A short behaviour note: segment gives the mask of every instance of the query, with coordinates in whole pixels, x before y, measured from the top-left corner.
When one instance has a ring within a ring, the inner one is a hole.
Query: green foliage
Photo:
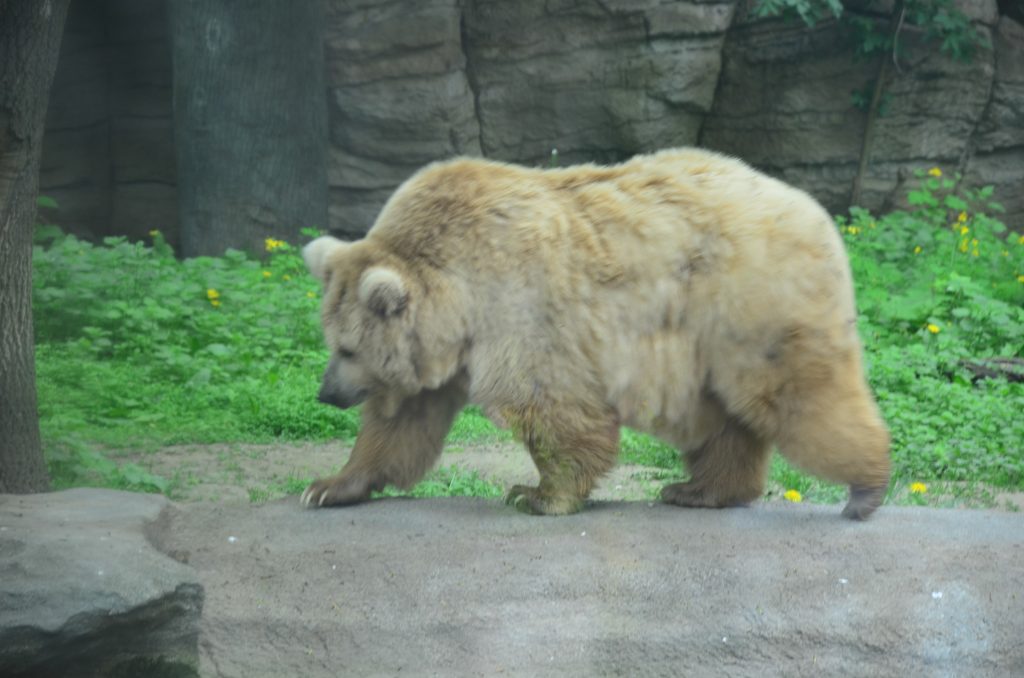
[[[499,429],[488,419],[478,407],[470,406],[465,408],[455,421],[447,439],[448,443],[465,444],[488,442],[494,442],[500,440],[510,440],[514,437],[510,431]]]
[[[869,111],[873,92],[875,85],[875,81],[871,81],[864,86],[864,88],[851,91],[851,103],[853,107],[865,113]],[[880,117],[885,117],[889,110],[892,100],[891,94],[883,92],[879,100],[877,114]]]
[[[398,496],[421,497],[467,497],[500,498],[504,493],[504,487],[480,477],[476,471],[466,471],[454,466],[436,468],[432,471],[419,483],[409,491],[403,491],[389,487],[379,493],[374,493],[374,497],[384,496],[389,497]]]
[[[288,244],[269,239],[266,257],[261,261],[232,250],[222,256],[177,261],[162,236],[154,231],[149,245],[109,237],[99,246],[49,231],[34,251],[34,302],[41,429],[50,450],[81,442],[116,447],[195,442],[352,437],[358,426],[358,414],[322,407],[314,398],[326,359],[318,319],[319,285],[307,275],[298,253]],[[74,475],[75,463],[56,464],[51,457],[51,470],[58,476]],[[77,456],[82,474],[95,476],[87,458]]]
[[[879,348],[896,343],[902,345],[917,336],[945,359],[950,370],[960,358],[995,356],[1019,356],[1024,346],[1024,287],[1018,278],[1024,266],[1024,244],[1016,233],[1007,233],[1006,226],[985,212],[1002,211],[1001,206],[991,200],[991,187],[975,190],[964,189],[958,176],[946,179],[936,167],[929,173],[919,172],[920,187],[907,195],[913,212],[898,211],[877,219],[864,210],[852,207],[850,218],[837,220],[847,243],[858,289],[858,303],[869,344]]]
[[[940,168],[917,172],[919,187],[907,196],[913,210],[895,212],[876,218],[863,209],[852,208],[850,218],[837,220],[848,249],[857,290],[861,332],[866,344],[870,379],[892,432],[896,483],[915,479],[980,480],[999,486],[1024,486],[1024,417],[1024,384],[998,379],[976,379],[965,365],[993,357],[1020,358],[1024,355],[1024,236],[1010,231],[990,213],[1003,211],[992,199],[992,188],[966,189],[958,176],[945,177]]]
[[[678,451],[671,446],[652,436],[627,429],[621,429],[620,460],[624,463],[629,463],[666,469],[680,469],[681,461]]]
[[[807,26],[813,26],[819,21],[830,16],[835,18],[853,34],[855,46],[855,54],[860,57],[867,57],[883,52],[900,51],[898,37],[884,24],[871,17],[845,12],[841,0],[759,0],[754,6],[753,12],[756,17],[799,17]],[[979,47],[990,48],[988,41],[971,23],[969,18],[955,5],[954,0],[906,0],[903,5],[902,23],[917,26],[924,30],[926,36],[939,44],[941,51],[958,60],[968,61]]]
[[[799,17],[807,26],[813,26],[820,20],[828,16],[839,18],[843,13],[843,8],[841,0],[760,0],[754,5],[753,12],[755,17],[790,16]]]
[[[954,0],[906,0],[906,20],[910,23],[924,28],[928,37],[940,43],[941,50],[959,61],[968,61],[978,47],[990,48],[989,43],[972,25],[968,17],[956,7]]]
[[[50,451],[47,459],[54,489],[58,490],[79,486],[95,486],[141,492],[166,493],[170,486],[166,479],[152,474],[133,463],[118,465],[87,445],[79,444],[64,444]]]

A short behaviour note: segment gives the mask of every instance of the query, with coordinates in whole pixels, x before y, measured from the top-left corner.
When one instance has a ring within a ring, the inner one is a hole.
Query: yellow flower
[[[928,490],[927,486],[923,483],[915,482],[910,485],[910,492],[913,494],[925,494]]]
[[[276,240],[272,238],[266,238],[265,241],[265,247],[267,252],[272,252],[282,247],[285,243],[280,240]]]
[[[928,174],[934,177],[942,177],[942,170],[938,167],[934,167],[928,170]]]
[[[960,252],[966,253],[968,249],[968,241],[964,238],[960,243],[959,248],[958,248]]]
[[[963,235],[967,234],[970,230],[968,227],[964,226],[960,228],[960,234]]]
[[[290,281],[291,279],[291,278],[288,274],[282,276],[282,280],[286,281]]]
[[[1017,281],[1020,283],[1024,284],[1024,275],[1018,275],[1017,277]]]
[[[979,251],[978,249],[974,249],[971,254],[973,255],[971,256],[978,257],[979,255]]]
[[[316,296],[315,292],[313,291],[308,291],[306,296],[309,298],[315,298]]]
[[[221,303],[219,300],[215,299],[211,299],[210,304],[215,308],[216,308],[220,307]]]
[[[269,271],[266,270],[262,271],[262,276],[265,278],[270,278],[272,275],[273,274]]]
[[[149,231],[149,236],[153,238],[155,238],[160,235],[160,231],[156,229],[154,229]]]
[[[207,291],[207,295],[208,299],[212,301],[217,300],[220,296],[219,292],[213,288],[209,288]]]
[[[941,330],[941,328],[934,324],[930,323],[927,325],[927,329],[930,333],[935,334],[939,333]]]
[[[794,489],[790,489],[784,493],[783,498],[791,502],[795,503],[799,503],[803,500],[800,492]]]
[[[1009,256],[1009,254],[1008,250],[1002,250],[1002,256]]]
[[[914,249],[914,253],[915,255],[920,253],[922,250],[921,246],[916,246]]]
[[[965,212],[967,211],[962,211],[958,216],[958,222],[962,223],[967,221],[969,215]]]
[[[976,247],[979,243],[978,238],[977,240],[976,238],[971,240],[971,244]]]
[[[1023,235],[1018,238],[1018,244],[1024,245],[1024,235]]]
[[[859,227],[851,226],[847,228],[847,232],[852,235],[857,235],[861,230]]]

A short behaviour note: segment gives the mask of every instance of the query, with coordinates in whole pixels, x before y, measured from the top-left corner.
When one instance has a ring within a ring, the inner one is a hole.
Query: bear
[[[622,425],[650,433],[681,450],[690,479],[663,487],[661,500],[684,507],[727,507],[748,504],[763,495],[772,446],[795,465],[824,479],[850,487],[844,517],[865,520],[882,502],[890,479],[889,434],[865,377],[850,267],[840,235],[830,215],[811,196],[728,156],[686,147],[636,157],[621,164],[537,169],[467,156],[438,162],[419,170],[392,194],[364,238],[351,242],[321,235],[302,250],[306,266],[323,285],[322,322],[330,357],[318,399],[343,409],[363,403],[362,426],[347,464],[337,475],[315,480],[300,498],[309,507],[354,504],[388,484],[409,489],[436,463],[454,417],[469,402],[520,436],[540,473],[538,486],[512,486],[505,500],[525,513],[553,515],[579,512],[596,483],[616,462]]]

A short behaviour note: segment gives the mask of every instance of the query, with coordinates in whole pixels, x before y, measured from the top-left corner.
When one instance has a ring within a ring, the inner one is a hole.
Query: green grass
[[[152,449],[172,444],[353,439],[359,428],[358,411],[340,411],[316,403],[315,394],[327,359],[318,322],[319,291],[292,245],[273,240],[261,259],[230,251],[222,257],[177,261],[158,232],[145,244],[112,237],[96,246],[41,226],[34,254],[34,294],[40,422],[49,466],[57,488],[86,484],[166,493],[172,483],[130,464],[111,462],[113,451]],[[986,487],[1024,490],[1024,383],[974,378],[965,363],[995,357],[1024,357],[1024,238],[998,221],[990,189],[965,190],[957,179],[921,172],[921,186],[909,195],[914,209],[877,216],[856,208],[839,221],[854,271],[869,378],[893,434],[894,481],[889,498],[900,503],[985,502]],[[650,436],[623,429],[620,460],[650,468],[666,480],[683,476],[677,451]],[[497,496],[501,490],[478,477],[453,469],[438,469],[411,492],[412,496]],[[806,502],[841,501],[844,489],[813,479],[775,457],[771,466],[770,493],[797,490]],[[511,440],[511,434],[496,428],[478,409],[470,407],[458,417],[448,438],[451,448]],[[249,489],[253,501],[301,491],[308,478],[287,478],[267,487]],[[924,482],[931,488],[926,495],[908,493],[911,482]]]
[[[403,491],[390,487],[373,494],[373,498],[386,497],[466,497],[499,498],[504,494],[504,487],[485,479],[474,471],[467,471],[454,466],[444,466],[430,471],[424,479],[409,491]],[[265,486],[248,488],[249,499],[253,503],[261,503],[284,496],[301,494],[313,479],[305,477],[289,476],[281,481],[271,483]]]

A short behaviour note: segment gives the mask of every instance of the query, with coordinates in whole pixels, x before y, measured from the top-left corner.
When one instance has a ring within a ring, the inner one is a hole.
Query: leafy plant
[[[759,0],[754,6],[753,10],[754,16],[760,17],[783,16],[795,15],[809,26],[813,26],[822,19],[830,15],[837,19],[843,15],[843,8],[841,0]]]
[[[34,250],[34,300],[41,429],[51,449],[71,440],[116,447],[187,442],[352,437],[358,427],[358,414],[319,406],[314,396],[326,360],[318,320],[319,285],[307,275],[297,252],[286,243],[270,239],[262,261],[233,250],[221,256],[177,261],[160,233],[153,231],[150,244],[128,242],[123,238],[106,238],[100,247],[60,233]],[[75,464],[62,463],[50,470],[66,475]]]
[[[899,52],[898,33],[885,31],[873,17],[846,11],[841,0],[759,0],[752,8],[755,17],[797,17],[810,27],[829,17],[836,19],[854,35],[855,55],[865,57],[882,52]],[[939,43],[940,50],[958,60],[965,61],[970,59],[978,47],[990,47],[988,41],[971,23],[970,19],[956,5],[953,0],[905,0],[897,6],[899,23],[920,27],[928,38]]]
[[[907,195],[912,211],[898,211],[876,218],[863,209],[853,208],[849,217],[837,220],[846,242],[857,288],[860,325],[868,350],[869,375],[892,431],[896,481],[922,478],[952,480],[981,480],[997,485],[1019,487],[1024,481],[1022,441],[1024,437],[1024,384],[998,379],[977,379],[967,366],[990,357],[1021,359],[1024,347],[1024,236],[1010,231],[989,213],[1003,211],[992,199],[992,188],[968,189],[957,175],[947,176],[937,167],[917,172],[919,187]]]

